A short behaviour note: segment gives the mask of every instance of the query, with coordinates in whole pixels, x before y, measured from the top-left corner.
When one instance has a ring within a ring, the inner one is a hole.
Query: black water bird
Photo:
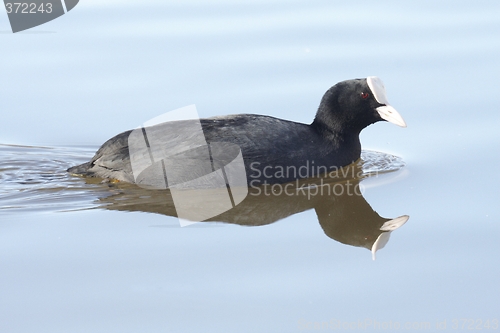
[[[89,177],[96,177],[140,184],[151,182],[152,178],[158,177],[166,180],[159,188],[202,176],[208,172],[217,170],[231,162],[240,152],[246,173],[246,182],[254,185],[280,183],[285,183],[296,179],[316,176],[318,170],[327,171],[348,165],[360,158],[361,148],[359,136],[361,130],[373,123],[380,121],[387,121],[406,128],[406,123],[397,111],[388,103],[383,82],[377,77],[370,77],[363,79],[343,80],[332,87],[324,94],[313,122],[309,124],[298,123],[269,116],[250,114],[235,115],[193,120],[184,120],[163,123],[133,131],[126,131],[110,139],[102,145],[89,162],[67,169],[72,174]],[[155,158],[156,152],[151,150],[153,146],[169,152],[170,159]],[[145,143],[138,144],[143,148],[133,150],[130,145],[135,145],[131,139],[136,133]],[[219,151],[217,159],[221,166],[214,165],[215,159],[205,153],[214,154],[218,147]],[[208,157],[212,170],[207,170],[200,161]],[[196,126],[201,126],[202,139],[196,132]],[[200,154],[200,139],[206,143]],[[142,159],[145,166],[137,167],[138,161]]]

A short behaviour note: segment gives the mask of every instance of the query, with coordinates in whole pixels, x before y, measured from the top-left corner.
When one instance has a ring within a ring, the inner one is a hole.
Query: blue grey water
[[[403,330],[428,331],[476,328],[499,330],[500,267],[499,154],[500,3],[489,1],[350,2],[330,1],[145,1],[135,2],[86,0],[55,21],[12,35],[6,14],[0,14],[0,100],[0,332],[307,332],[343,330]],[[399,171],[363,180],[365,201],[382,217],[411,216],[406,224],[394,232],[374,262],[368,249],[343,244],[326,236],[314,209],[304,209],[275,223],[253,227],[211,222],[180,228],[176,218],[160,214],[116,209],[106,199],[114,185],[88,184],[63,172],[66,167],[88,160],[101,143],[124,130],[132,129],[163,113],[193,103],[202,117],[240,113],[256,113],[310,123],[324,91],[340,80],[378,75],[385,83],[389,100],[408,123],[407,129],[380,122],[361,132],[363,149],[400,156],[406,165]]]

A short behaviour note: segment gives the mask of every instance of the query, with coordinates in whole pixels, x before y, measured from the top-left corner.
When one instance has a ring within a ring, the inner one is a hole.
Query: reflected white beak
[[[380,229],[382,231],[393,231],[399,228],[403,225],[408,221],[409,217],[408,215],[404,215],[399,217],[385,222]]]
[[[371,250],[372,254],[372,260],[376,260],[376,252],[384,247],[388,242],[390,237],[391,231],[387,232],[382,232],[374,243]]]
[[[405,122],[401,116],[392,106],[388,105],[384,105],[384,106],[377,107],[376,110],[379,114],[381,118],[389,122],[397,125],[401,127],[407,127],[406,123]]]
[[[404,215],[397,218],[387,221],[381,226],[380,230],[386,232],[381,233],[377,239],[372,246],[371,250],[372,254],[372,259],[375,260],[376,258],[376,252],[381,249],[386,245],[389,240],[391,232],[399,228],[403,225],[408,221],[409,217],[408,215]]]

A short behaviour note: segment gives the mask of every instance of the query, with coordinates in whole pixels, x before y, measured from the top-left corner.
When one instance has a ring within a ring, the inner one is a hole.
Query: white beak
[[[407,126],[404,120],[401,116],[392,106],[388,105],[384,105],[384,106],[377,107],[376,110],[379,114],[381,118],[389,122],[397,125],[401,127],[407,127]]]
[[[401,116],[393,107],[389,105],[386,94],[385,86],[380,78],[373,76],[367,77],[367,83],[375,98],[377,102],[384,105],[379,107],[376,109],[382,119],[402,127],[406,127],[407,126],[405,122]]]

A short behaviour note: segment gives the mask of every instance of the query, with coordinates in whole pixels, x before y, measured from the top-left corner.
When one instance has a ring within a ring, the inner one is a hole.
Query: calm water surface
[[[185,1],[102,2],[87,0],[61,18],[24,33],[10,34],[6,15],[0,18],[2,56],[0,90],[2,95],[0,145],[0,332],[280,332],[377,331],[500,330],[500,276],[498,151],[500,48],[500,3],[451,1],[404,4],[396,1],[344,3],[318,1],[311,3],[269,1],[263,2]],[[377,75],[384,80],[390,102],[408,122],[406,130],[383,122],[369,127],[361,133],[365,162],[358,166],[364,173],[362,196],[326,195],[285,197],[276,195],[248,197],[242,205],[209,221],[181,228],[168,193],[156,194],[124,184],[105,184],[70,176],[63,171],[70,166],[87,161],[103,141],[165,112],[194,103],[202,117],[239,113],[257,113],[310,123],[323,92],[340,80]],[[372,261],[372,250],[386,221],[408,215],[409,220],[391,233],[389,240]],[[390,171],[374,177],[374,171]]]

